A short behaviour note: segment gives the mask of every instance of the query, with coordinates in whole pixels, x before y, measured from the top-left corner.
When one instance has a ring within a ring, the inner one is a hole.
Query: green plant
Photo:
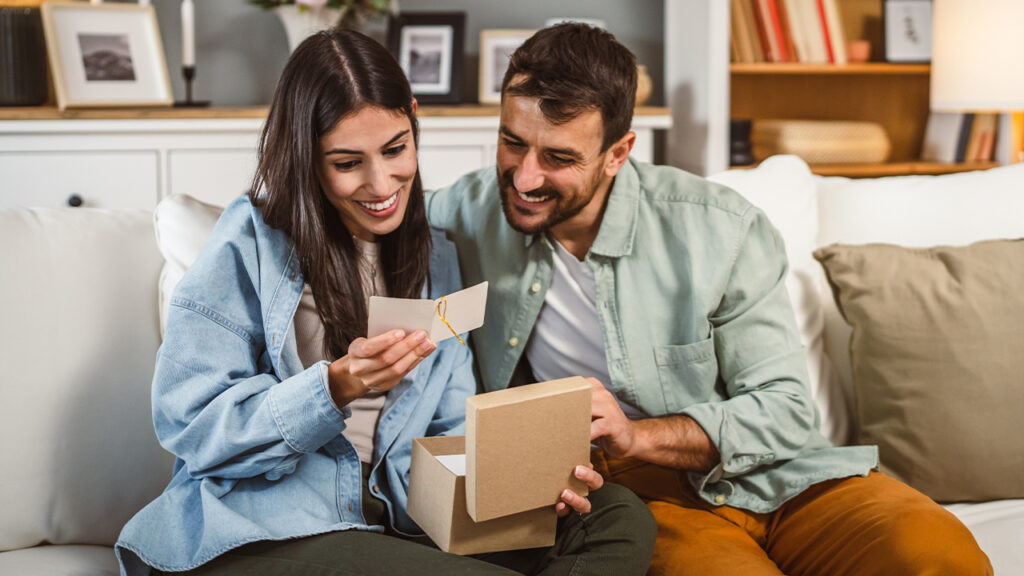
[[[300,12],[312,9],[318,10],[325,8],[343,11],[340,24],[344,26],[359,25],[368,18],[395,13],[395,0],[248,0],[249,3],[266,9],[270,9],[286,5],[297,5]]]

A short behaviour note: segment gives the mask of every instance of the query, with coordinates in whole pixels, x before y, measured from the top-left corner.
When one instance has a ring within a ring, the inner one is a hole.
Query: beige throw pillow
[[[850,348],[859,427],[858,444],[878,444],[882,469],[939,501],[976,501],[1024,497],[1024,302],[1024,240],[995,240],[959,247],[912,249],[880,244],[857,246],[834,245],[819,249],[813,255],[825,268],[838,308],[853,329]]]

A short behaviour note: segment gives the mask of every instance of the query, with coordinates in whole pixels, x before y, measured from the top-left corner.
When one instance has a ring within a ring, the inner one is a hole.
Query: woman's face
[[[337,209],[343,223],[354,236],[367,241],[376,241],[377,236],[387,234],[397,229],[403,219],[417,168],[416,150],[410,121],[403,112],[368,106],[340,120],[331,131],[320,138],[318,155],[318,174],[322,188],[329,202]]]

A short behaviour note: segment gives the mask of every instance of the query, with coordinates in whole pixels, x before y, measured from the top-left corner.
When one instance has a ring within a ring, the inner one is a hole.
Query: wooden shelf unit
[[[835,65],[789,63],[730,64],[730,117],[758,119],[851,120],[877,122],[885,128],[892,145],[889,162],[877,165],[839,165],[815,167],[815,172],[856,177],[908,174],[938,174],[995,166],[979,164],[961,166],[919,162],[920,154],[929,113],[930,64],[898,64],[873,61],[859,64]],[[882,0],[844,0],[840,3],[846,39],[868,39],[872,45],[872,60],[880,60],[884,57],[882,35]]]

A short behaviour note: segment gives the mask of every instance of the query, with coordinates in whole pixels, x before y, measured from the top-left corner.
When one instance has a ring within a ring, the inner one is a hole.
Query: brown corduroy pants
[[[598,449],[591,454],[595,469],[609,481],[629,487],[647,503],[657,522],[658,534],[649,575],[753,576],[786,574],[792,576],[949,575],[968,576],[993,574],[992,566],[969,531],[956,517],[915,489],[881,473],[872,471],[868,476],[839,479],[815,484],[771,513],[762,514],[728,506],[714,506],[699,498],[684,473],[637,460],[608,458]]]

